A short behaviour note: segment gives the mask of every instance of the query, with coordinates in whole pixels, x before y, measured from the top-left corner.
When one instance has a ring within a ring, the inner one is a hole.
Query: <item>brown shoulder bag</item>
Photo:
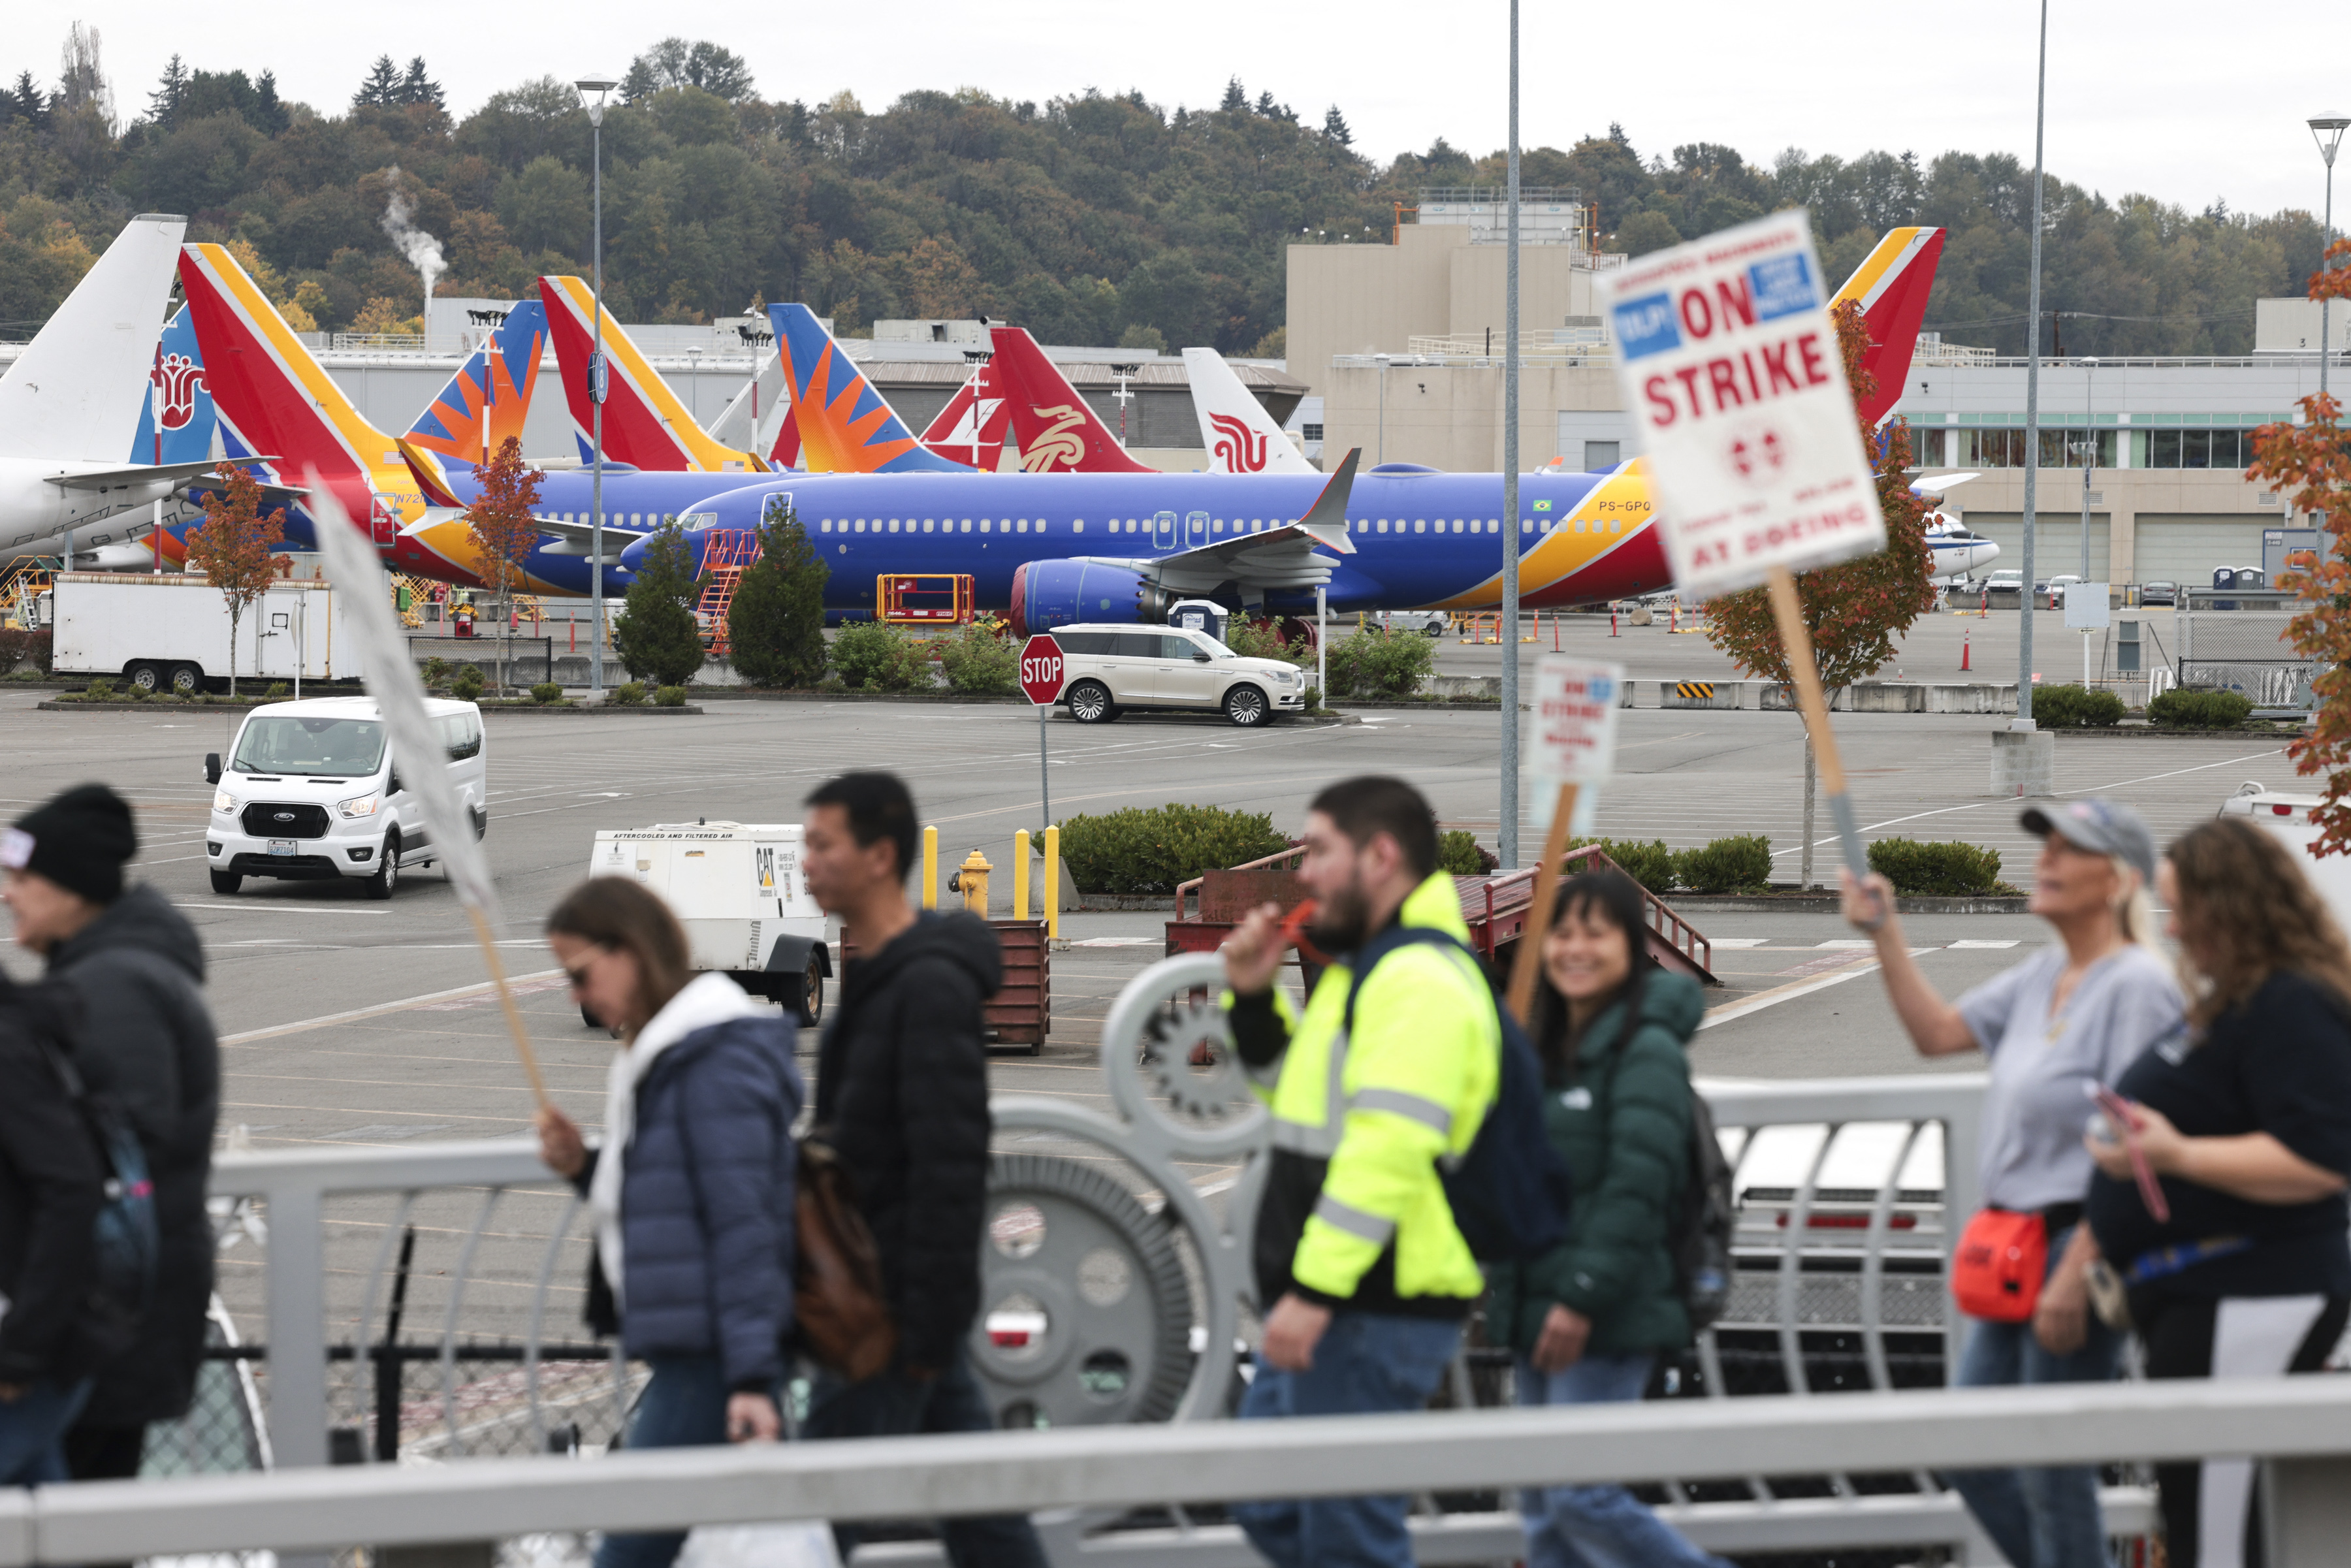
[[[869,1226],[855,1204],[848,1174],[831,1145],[813,1135],[802,1138],[798,1145],[794,1284],[795,1317],[802,1347],[820,1364],[855,1383],[885,1370],[896,1348],[896,1332],[884,1292],[878,1250]]]

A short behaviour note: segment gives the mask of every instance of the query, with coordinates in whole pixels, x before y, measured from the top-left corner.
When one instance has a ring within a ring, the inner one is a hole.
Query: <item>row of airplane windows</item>
[[[820,532],[915,532],[915,519],[820,519]],[[1356,518],[1352,525],[1356,533],[1426,533],[1433,530],[1429,519],[1392,519]],[[977,519],[978,533],[1048,532],[1046,519]],[[1499,519],[1438,519],[1432,524],[1435,533],[1499,533]],[[641,528],[655,527],[663,520],[657,516],[633,513],[608,515],[611,526]],[[919,532],[974,532],[973,519],[947,519],[942,527],[937,519],[921,519]],[[1105,526],[1111,533],[1147,533],[1153,531],[1152,519],[1110,519]],[[1263,519],[1232,520],[1231,533],[1261,532],[1270,525]],[[1588,532],[1622,533],[1623,520],[1590,521]],[[564,524],[588,525],[590,515],[566,513],[554,515]],[[1554,530],[1552,519],[1531,518],[1531,530],[1540,534]],[[1210,522],[1211,533],[1221,535],[1228,530],[1225,518]],[[1587,532],[1586,519],[1574,518],[1573,532]],[[1071,531],[1081,535],[1087,527],[1083,519],[1072,521]],[[1278,518],[1271,527],[1285,526]]]

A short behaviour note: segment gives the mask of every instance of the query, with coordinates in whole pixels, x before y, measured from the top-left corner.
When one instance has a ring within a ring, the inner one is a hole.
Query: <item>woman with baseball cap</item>
[[[2095,1090],[2109,1086],[2155,1041],[2181,1032],[2184,1003],[2169,964],[2152,947],[2155,841],[2144,821],[2126,804],[2093,798],[2028,809],[2021,823],[2042,841],[2029,908],[2053,926],[2058,940],[1953,1001],[1943,999],[1912,958],[1886,879],[1844,873],[1844,915],[1873,938],[1890,1000],[1918,1053],[1933,1058],[1980,1050],[1991,1060],[1978,1163],[1980,1202],[1953,1255],[1952,1285],[1963,1311],[1974,1319],[1956,1382],[1963,1387],[2097,1381],[2114,1377],[2122,1339],[2090,1312],[2086,1275],[2096,1249],[2082,1215],[2094,1168],[2081,1138]],[[2017,1568],[2091,1568],[2106,1561],[2095,1470],[2085,1466],[1960,1472],[1950,1479],[1979,1521]]]

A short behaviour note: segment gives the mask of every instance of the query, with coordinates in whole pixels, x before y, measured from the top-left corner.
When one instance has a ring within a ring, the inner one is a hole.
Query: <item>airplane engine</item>
[[[1165,588],[1131,569],[1082,560],[1033,560],[1015,570],[1010,598],[1010,622],[1015,633],[1023,637],[1074,622],[1117,622],[1158,623],[1164,622],[1172,596]]]

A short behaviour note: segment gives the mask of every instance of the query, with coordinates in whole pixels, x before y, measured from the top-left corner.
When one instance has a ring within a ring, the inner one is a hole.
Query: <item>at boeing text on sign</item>
[[[1637,420],[1670,565],[1680,589],[1700,599],[1754,585],[1775,565],[1803,570],[1884,549],[1886,536],[1804,212],[1786,212],[1641,259],[1619,272],[1598,274],[1616,340],[1620,385]]]

